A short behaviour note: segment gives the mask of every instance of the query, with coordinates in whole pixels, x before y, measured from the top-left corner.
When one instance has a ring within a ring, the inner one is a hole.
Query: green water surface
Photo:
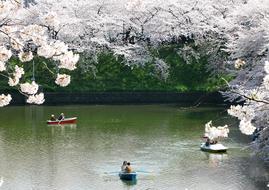
[[[236,126],[236,120],[231,118],[226,115],[224,108],[219,107],[184,108],[174,105],[100,106],[76,106],[29,106],[21,107],[11,106],[0,109],[0,175],[3,179],[3,183],[0,189],[17,190],[121,190],[129,189],[146,190],[254,190],[266,189],[269,178],[269,173],[261,162],[249,155],[251,151],[246,148],[251,139],[241,134]],[[217,124],[232,124],[230,137],[222,143],[230,148],[227,154],[213,154],[202,152],[199,148],[204,129],[204,124],[210,120]],[[136,182],[130,183],[119,180],[118,173],[123,160],[130,161],[134,169],[139,171]],[[46,126],[46,120],[52,113],[57,115],[63,112],[69,117],[78,116],[77,125],[55,126]]]

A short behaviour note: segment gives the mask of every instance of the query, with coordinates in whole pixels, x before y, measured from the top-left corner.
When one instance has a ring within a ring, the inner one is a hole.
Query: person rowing
[[[135,181],[136,179],[137,174],[136,173],[131,167],[131,166],[130,162],[124,161],[121,167],[121,171],[119,172],[119,176],[121,180]]]
[[[59,122],[60,121],[65,119],[64,113],[61,113],[59,117],[58,118]]]
[[[130,162],[127,162],[127,165],[125,171],[127,173],[132,173],[132,170]]]
[[[132,170],[130,162],[124,161],[121,167],[121,172],[126,173],[132,173],[133,170]]]

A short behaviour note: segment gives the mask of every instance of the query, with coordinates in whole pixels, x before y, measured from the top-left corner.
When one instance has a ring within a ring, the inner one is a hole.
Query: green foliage
[[[232,77],[230,76],[214,73],[214,71],[209,71],[207,65],[207,58],[203,57],[197,61],[194,59],[190,64],[186,64],[182,58],[176,53],[177,48],[171,46],[163,47],[158,50],[158,56],[166,62],[169,66],[169,75],[166,80],[162,80],[155,68],[154,63],[149,62],[143,66],[126,66],[121,58],[117,58],[110,52],[105,52],[99,55],[98,56],[98,63],[89,62],[92,68],[97,71],[96,73],[89,69],[85,69],[85,63],[80,62],[77,69],[71,72],[63,71],[63,73],[71,74],[71,82],[69,86],[64,88],[57,86],[54,82],[57,71],[56,63],[52,61],[48,61],[41,58],[35,58],[35,78],[45,91],[66,91],[79,92],[102,91],[176,91],[180,92],[201,91],[213,91],[217,90],[225,84],[223,80],[221,80],[222,77],[229,81]],[[27,63],[19,63],[19,65],[23,66],[26,72],[24,79],[24,81],[30,81],[33,75],[32,68],[32,62]],[[1,78],[0,85],[0,90],[10,89],[7,84],[7,79]],[[18,63],[18,60],[12,59],[12,64]],[[48,72],[47,67],[52,68],[52,72]]]

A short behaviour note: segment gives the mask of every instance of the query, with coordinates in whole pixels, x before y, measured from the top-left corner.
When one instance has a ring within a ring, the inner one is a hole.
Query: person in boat
[[[60,121],[65,119],[64,113],[61,113],[59,117],[58,118],[59,122]]]
[[[210,140],[207,136],[207,139],[205,145],[205,146],[209,146],[211,143],[210,144]]]
[[[132,173],[132,170],[130,162],[127,162],[127,165],[125,171],[127,173]]]
[[[127,161],[124,161],[121,167],[121,171],[124,172],[126,171],[127,163]]]
[[[52,114],[50,120],[52,121],[56,121],[56,119],[54,115],[55,114]]]

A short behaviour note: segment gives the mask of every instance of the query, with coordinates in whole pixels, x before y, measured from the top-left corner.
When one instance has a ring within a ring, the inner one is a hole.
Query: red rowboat
[[[59,120],[61,121],[57,120],[55,121],[47,120],[47,124],[52,125],[67,124],[72,124],[76,123],[77,117],[72,117],[74,118],[66,118],[63,120]]]

